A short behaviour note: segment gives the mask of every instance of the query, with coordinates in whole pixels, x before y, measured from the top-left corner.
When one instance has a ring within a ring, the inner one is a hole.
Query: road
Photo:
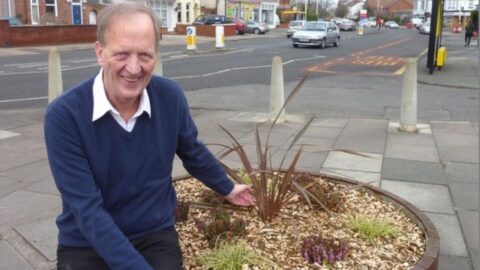
[[[185,46],[162,46],[161,51],[164,75],[177,81],[185,88],[190,104],[199,107],[208,107],[237,110],[265,110],[268,97],[267,93],[270,83],[271,61],[274,56],[280,56],[283,60],[286,89],[290,89],[308,70],[310,86],[292,107],[292,111],[338,115],[378,117],[388,116],[388,109],[398,107],[401,80],[405,58],[418,56],[428,45],[427,35],[419,35],[416,31],[384,29],[380,31],[371,30],[360,36],[353,32],[342,32],[340,47],[314,48],[294,48],[281,30],[275,30],[264,36],[233,41],[226,43],[227,50],[214,50],[214,42],[198,44],[198,54],[190,54],[185,51]],[[0,109],[19,109],[29,107],[46,107],[48,58],[47,50],[39,50],[32,54],[0,57]],[[67,89],[96,73],[98,68],[92,47],[75,50],[61,51],[64,89]],[[426,105],[432,107],[437,105],[429,103],[430,96],[437,97],[438,93],[426,91]],[[445,91],[442,94],[447,101],[459,94]],[[323,93],[320,99],[319,92]]]

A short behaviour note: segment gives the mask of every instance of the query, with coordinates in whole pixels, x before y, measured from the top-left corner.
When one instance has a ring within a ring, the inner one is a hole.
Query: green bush
[[[202,269],[215,270],[241,270],[244,265],[257,267],[260,269],[276,269],[277,267],[275,263],[262,256],[257,252],[251,248],[243,241],[239,241],[236,243],[232,243],[222,242],[219,246],[209,253],[203,254],[195,259],[202,265]]]
[[[380,220],[363,215],[357,215],[353,216],[348,216],[348,227],[354,231],[357,232],[368,239],[370,243],[374,245],[377,238],[382,237],[386,238],[391,237],[395,237],[399,235],[399,230],[395,228],[392,222],[385,220]]]

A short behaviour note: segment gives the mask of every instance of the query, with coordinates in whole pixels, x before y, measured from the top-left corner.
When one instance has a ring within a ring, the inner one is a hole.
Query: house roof
[[[413,7],[412,0],[366,0],[366,6],[368,6],[375,9],[377,8],[377,2],[379,6],[384,8],[386,9],[390,9],[390,7],[397,6],[400,2],[404,2],[406,4],[411,7]]]

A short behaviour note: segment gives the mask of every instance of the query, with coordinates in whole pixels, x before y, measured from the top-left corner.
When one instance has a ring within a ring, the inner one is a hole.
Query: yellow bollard
[[[190,26],[186,28],[187,40],[187,50],[195,50],[197,49],[196,44],[196,28],[192,26]]]

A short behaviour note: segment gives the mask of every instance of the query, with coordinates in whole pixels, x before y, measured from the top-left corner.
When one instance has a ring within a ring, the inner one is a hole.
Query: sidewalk
[[[478,161],[479,157],[479,133],[478,122],[429,121],[423,122],[419,133],[401,133],[396,130],[399,114],[381,119],[344,117],[328,118],[316,117],[311,126],[299,143],[306,144],[298,169],[329,172],[351,177],[361,181],[375,181],[375,185],[400,196],[414,204],[430,218],[438,230],[441,240],[439,270],[479,270],[478,257],[479,246],[478,239],[479,203],[478,199],[479,181]],[[55,269],[56,228],[54,220],[61,208],[60,199],[49,170],[43,138],[43,114],[43,110],[0,110],[0,270],[25,269]],[[445,44],[449,50],[446,66],[432,75],[424,74],[426,58],[419,61],[418,89],[428,86],[436,85],[453,89],[478,89],[478,48],[463,48],[462,36],[446,36]],[[253,112],[217,110],[209,108],[193,109],[192,113],[200,131],[201,139],[207,143],[227,141],[227,137],[218,129],[217,122],[226,127],[245,143],[247,151],[255,154],[253,146],[253,122],[266,118],[266,109]],[[291,115],[287,123],[278,127],[271,141],[276,156],[286,152],[285,146],[301,126],[305,115]],[[345,149],[362,152],[377,158],[370,159],[330,150]],[[183,175],[184,171],[177,161],[174,167],[174,176]],[[212,146],[213,153],[219,150]],[[458,79],[460,68],[462,78]]]

